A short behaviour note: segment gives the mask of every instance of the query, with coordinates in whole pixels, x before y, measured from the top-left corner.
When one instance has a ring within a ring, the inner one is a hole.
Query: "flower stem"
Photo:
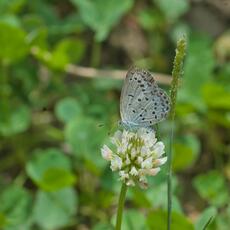
[[[119,198],[118,208],[117,212],[116,227],[116,228],[114,229],[119,230],[121,229],[122,217],[123,210],[125,201],[125,198],[127,190],[127,185],[124,183],[122,183],[122,185]]]
[[[168,199],[168,208],[167,225],[167,229],[170,230],[171,228],[171,222],[172,202],[172,184],[171,180],[172,176],[172,147],[173,145],[174,127],[175,112],[176,104],[177,92],[179,83],[179,79],[180,79],[182,74],[183,62],[185,55],[186,45],[186,41],[184,37],[180,38],[177,43],[176,54],[174,59],[172,75],[172,80],[170,93],[171,105],[171,109],[169,117],[170,118],[171,126],[170,141],[169,145],[168,160],[168,176],[167,180],[168,194],[167,193]]]

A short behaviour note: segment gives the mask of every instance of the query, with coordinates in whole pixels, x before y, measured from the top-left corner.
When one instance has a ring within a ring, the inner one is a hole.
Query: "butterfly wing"
[[[151,74],[147,71],[142,70],[134,67],[130,69],[127,73],[123,86],[121,93],[120,104],[120,113],[122,121],[133,122],[134,119],[136,115],[136,108],[140,103],[138,102],[138,105],[136,101],[138,99],[141,94],[142,90],[142,84],[144,81],[146,85],[147,82],[155,81],[154,80],[151,76]]]
[[[159,122],[163,120],[167,117],[170,107],[169,98],[165,92],[156,85],[151,86],[152,90],[152,91],[146,95],[146,93],[144,98],[145,102],[138,110],[136,117],[134,118],[134,122],[138,124],[139,126],[144,127],[150,126]]]
[[[132,68],[127,74],[122,91],[121,95],[120,106],[121,117],[122,121],[127,123],[134,124],[141,127],[147,127],[164,120],[168,113],[170,109],[170,105],[168,96],[163,90],[158,87],[155,81],[150,72],[140,69]]]

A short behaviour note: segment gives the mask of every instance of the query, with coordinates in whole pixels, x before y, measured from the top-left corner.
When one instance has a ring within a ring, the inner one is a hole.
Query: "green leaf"
[[[218,214],[212,223],[211,222],[210,228],[210,229],[208,228],[207,230],[214,230],[218,229],[223,230],[229,230],[230,222],[230,206],[228,203],[228,205],[224,210],[223,208],[221,213],[219,210]],[[215,226],[215,228],[211,228],[211,227]]]
[[[47,191],[54,191],[74,184],[76,180],[76,177],[70,172],[64,169],[60,168],[48,168],[43,174],[43,176],[40,182],[39,183],[40,187]]]
[[[48,229],[59,229],[63,227],[68,226],[69,224],[74,222],[74,215],[76,214],[77,208],[77,198],[76,194],[74,190],[70,188],[65,188],[65,189],[54,192],[47,192],[39,191],[36,195],[35,203],[33,212],[33,216],[34,220],[41,228]]]
[[[214,219],[217,214],[217,209],[214,207],[210,207],[208,208],[204,211],[201,214],[195,224],[195,230],[204,230],[208,223]]]
[[[75,63],[79,62],[82,57],[82,56],[84,53],[84,48],[85,48],[84,44],[81,40],[73,39],[65,39],[63,40],[62,40],[57,44],[55,48],[51,54],[51,58],[48,59],[48,63],[52,68],[57,69],[64,69],[67,64],[71,63]]]
[[[25,38],[26,36],[25,32],[21,29],[5,23],[4,22],[0,22],[0,42],[1,46],[0,53],[0,60],[4,61],[6,63],[13,63],[18,61],[22,59],[28,54],[29,50],[29,48],[26,42]]]
[[[63,121],[64,122],[68,122],[74,119],[75,119],[81,115],[82,115],[82,110],[81,106],[76,99],[72,98],[64,98],[57,103],[55,107],[55,113],[59,120]]]
[[[187,12],[189,8],[189,4],[187,0],[154,0],[154,1],[160,9],[164,14],[168,21],[169,20],[170,22],[174,21],[181,16]]]
[[[225,182],[224,177],[220,172],[214,170],[212,171],[207,172],[209,173],[198,175],[193,181],[193,183],[200,196],[212,204],[218,207],[225,205],[228,200],[229,193]]]
[[[134,204],[135,203],[138,207],[142,207],[149,208],[151,207],[151,203],[146,194],[146,193],[143,192],[143,190],[137,187],[136,187],[131,190],[131,198]]]
[[[79,117],[78,119],[68,122],[66,127],[65,130],[65,135],[67,142],[71,147],[72,150],[76,157],[81,157],[79,158],[87,159],[88,163],[88,166],[91,167],[94,165],[98,166],[97,167],[97,171],[99,169],[103,169],[106,164],[106,162],[102,160],[100,151],[101,147],[101,143],[105,143],[105,139],[109,137],[108,136],[106,129],[103,127],[99,127],[98,123],[94,120],[89,117]]]
[[[0,104],[0,133],[4,136],[8,136],[16,134],[24,131],[29,127],[31,120],[31,114],[29,108],[26,106],[22,105],[18,107],[13,108],[9,110],[1,103]]]
[[[69,14],[64,18],[59,19],[58,23],[53,23],[53,24],[49,26],[49,34],[53,36],[58,36],[63,35],[65,36],[70,34],[71,33],[79,33],[84,31],[85,30],[85,26],[82,21],[78,12],[74,12],[71,14]]]
[[[138,20],[142,28],[147,29],[145,30],[150,30],[157,29],[163,26],[164,26],[164,22],[162,14],[159,11],[159,10],[148,8],[147,9],[141,10],[138,16]]]
[[[26,165],[26,171],[29,176],[38,186],[47,191],[55,191],[62,188],[70,186],[74,184],[76,179],[75,175],[71,171],[71,163],[69,159],[60,151],[56,149],[49,149],[45,150],[40,150],[36,152],[32,158]]]
[[[41,25],[40,24],[39,19],[30,17],[32,18],[27,18],[26,24],[27,22],[27,27],[33,27],[32,28],[36,27],[37,28],[38,26],[38,29],[34,30],[34,28],[32,32],[31,31],[29,38],[28,36],[28,41],[30,46],[33,47],[41,48],[42,50],[46,50],[48,49],[47,40],[47,32],[48,34],[47,28],[46,28]],[[28,28],[29,31],[30,28]]]
[[[13,27],[20,27],[21,24],[19,19],[16,15],[8,14],[2,14],[4,15],[0,15],[0,20],[3,24],[4,23],[8,25],[11,25]]]
[[[97,152],[100,151],[100,147],[105,137],[105,133],[103,129],[99,127],[97,123],[92,119],[88,117],[83,117],[76,120],[74,120],[68,123],[65,131],[66,137],[66,138],[72,149],[76,154],[82,155],[86,155],[93,154],[94,158]]]
[[[1,202],[0,209],[0,227],[2,223],[5,227],[4,229],[13,229],[17,228],[20,229],[19,226],[23,226],[29,219],[31,213],[32,203],[32,198],[30,194],[24,189],[15,185],[11,185],[5,189],[0,195],[0,204]]]
[[[67,64],[79,62],[81,59],[84,53],[85,48],[84,44],[81,40],[77,39],[64,39],[57,43],[57,44],[52,52],[47,52],[47,50],[42,48],[43,49],[38,49],[40,48],[36,47],[34,54],[36,57],[50,67],[50,68],[60,70],[64,70],[67,65]]]
[[[163,230],[167,229],[167,212],[162,210],[156,210],[158,211],[153,211],[148,215],[147,220],[148,225],[151,230]],[[171,230],[178,230],[178,226],[180,230],[193,230],[194,228],[192,224],[186,217],[181,214],[180,214],[173,212],[172,213],[172,219],[171,226]]]
[[[10,0],[12,1],[5,0],[1,0],[0,3],[0,11],[1,15],[3,13],[16,13],[20,11],[26,2],[26,0]]]
[[[7,221],[7,220],[6,216],[2,213],[0,211],[0,226],[2,229],[5,225],[6,227]]]
[[[125,230],[142,230],[146,229],[145,217],[141,212],[134,210],[128,210],[124,212],[124,215],[122,225],[122,229]]]
[[[203,109],[204,103],[202,96],[202,87],[208,82],[212,81],[212,72],[214,68],[214,59],[212,50],[211,43],[208,37],[203,36],[199,35],[195,35],[197,36],[192,36],[190,40],[189,39],[187,54],[184,67],[183,86],[178,93],[178,100],[187,103],[192,104],[196,108]]]
[[[200,144],[198,139],[193,135],[186,135],[181,139],[176,141],[173,146],[173,153],[174,151],[172,166],[173,164],[173,169],[174,171],[178,171],[186,169],[192,166],[196,159],[197,159],[200,149]]]
[[[230,91],[226,89],[221,85],[215,82],[204,85],[204,86],[202,90],[203,94],[203,97],[208,107],[215,109],[224,109],[229,110],[230,108]]]
[[[93,228],[92,230],[114,230],[114,227],[111,226],[111,224],[103,223],[97,223]]]
[[[151,185],[155,188],[152,190],[147,190],[146,193],[146,198],[151,202],[151,206],[155,208],[158,208],[167,209],[167,200],[166,196],[167,192],[167,183],[164,181],[159,184],[157,184]],[[172,210],[176,212],[181,213],[182,211],[182,209],[177,197],[174,195],[172,197]],[[172,177],[172,192],[174,193],[178,185],[177,179],[174,175],[174,177]],[[156,179],[155,177],[154,180]]]
[[[78,0],[72,0],[73,4],[78,8],[80,15],[85,24],[91,28],[92,30],[96,32],[95,39],[98,41],[102,41],[106,39],[113,26],[115,26],[120,20],[123,15],[131,8],[133,4],[133,0],[112,0],[108,1],[98,0],[84,0],[86,1]]]
[[[78,39],[62,39],[56,46],[53,55],[55,56],[56,53],[59,53],[67,56],[68,58],[68,62],[77,63],[80,61],[83,55],[85,50],[85,46],[82,40]]]

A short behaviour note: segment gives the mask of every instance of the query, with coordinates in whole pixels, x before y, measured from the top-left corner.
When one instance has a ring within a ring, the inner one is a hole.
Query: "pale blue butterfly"
[[[120,107],[121,123],[124,128],[128,129],[135,130],[141,127],[145,127],[148,128],[157,123],[165,119],[170,111],[170,100],[167,94],[160,88],[158,86],[152,75],[149,71],[141,69],[134,67],[129,70],[126,76],[122,90],[121,94],[120,103]]]

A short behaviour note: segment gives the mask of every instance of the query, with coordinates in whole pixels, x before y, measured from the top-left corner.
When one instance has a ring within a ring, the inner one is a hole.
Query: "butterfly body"
[[[141,127],[150,127],[155,124],[165,119],[170,109],[170,105],[169,98],[165,92],[160,88],[158,86],[151,73],[145,70],[137,68],[133,68],[128,71],[125,79],[121,94],[120,105],[121,123],[124,128],[128,129],[135,130]]]

